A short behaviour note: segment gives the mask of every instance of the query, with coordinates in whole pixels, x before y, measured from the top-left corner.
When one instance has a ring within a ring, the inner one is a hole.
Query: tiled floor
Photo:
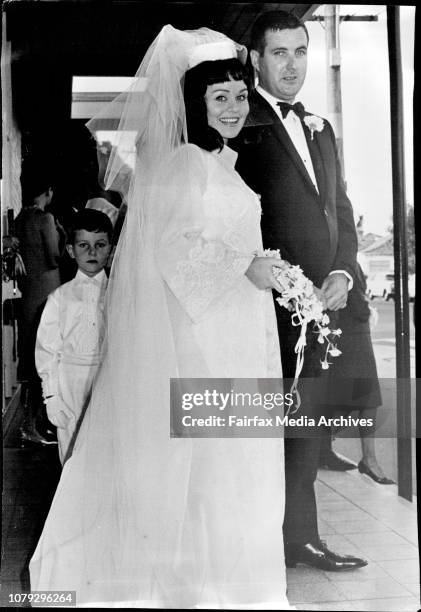
[[[343,554],[353,553],[366,558],[369,562],[367,567],[352,572],[342,573],[324,572],[302,566],[288,570],[288,597],[298,610],[407,611],[415,612],[420,606],[416,506],[398,497],[395,486],[381,486],[354,471],[345,473],[320,471],[317,486],[320,532],[332,550]],[[25,592],[28,588],[27,564],[37,540],[59,476],[59,467],[56,447],[42,448],[21,448],[17,439],[7,441],[4,456],[3,535],[1,607],[9,604],[8,594],[12,592]]]
[[[416,506],[397,496],[396,486],[381,486],[354,471],[344,473],[320,470],[317,487],[320,533],[333,551],[344,554],[355,554],[368,560],[368,566],[355,571],[343,573],[322,572],[308,568],[299,567],[288,570],[288,593],[290,601],[300,610],[347,610],[384,612],[389,611],[415,611],[420,609],[420,586],[417,538],[417,521]]]
[[[11,605],[9,597],[10,593],[26,593],[29,589],[29,578],[27,570],[27,565],[40,534],[59,477],[60,467],[57,457],[57,446],[42,448],[34,446],[26,448],[20,448],[17,444],[12,447],[4,447],[3,464],[3,469],[2,546],[0,607]]]

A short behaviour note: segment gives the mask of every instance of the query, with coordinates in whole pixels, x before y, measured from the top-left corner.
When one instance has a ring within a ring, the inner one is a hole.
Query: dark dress
[[[51,214],[33,206],[22,209],[15,221],[16,235],[19,240],[21,254],[26,270],[26,276],[22,276],[19,281],[19,288],[22,294],[20,314],[18,322],[18,353],[19,357],[18,376],[21,381],[30,381],[37,378],[34,355],[37,328],[43,307],[49,294],[61,284],[58,266],[59,254],[59,234],[56,228],[54,218]]]

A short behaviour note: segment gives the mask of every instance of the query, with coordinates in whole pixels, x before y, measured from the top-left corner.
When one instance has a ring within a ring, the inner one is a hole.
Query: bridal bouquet
[[[318,342],[326,345],[325,355],[321,363],[322,369],[328,369],[331,364],[329,358],[339,356],[342,352],[336,347],[336,342],[341,333],[341,329],[330,329],[329,324],[330,320],[328,315],[324,312],[322,303],[314,291],[314,285],[304,274],[299,265],[292,265],[282,260],[282,267],[273,269],[275,277],[282,287],[281,296],[276,299],[280,306],[287,308],[292,313],[291,322],[293,326],[301,326],[301,332],[295,347],[297,358],[296,368],[292,392],[297,392],[297,398],[299,399],[297,388],[298,379],[304,364],[304,351],[306,344],[306,335],[308,324],[313,322],[314,332],[318,334]],[[281,259],[279,250],[267,250],[263,253],[267,256]]]

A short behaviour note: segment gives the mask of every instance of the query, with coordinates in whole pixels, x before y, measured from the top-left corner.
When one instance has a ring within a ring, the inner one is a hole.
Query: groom
[[[273,11],[262,14],[252,28],[250,59],[260,81],[250,98],[250,113],[239,141],[235,145],[239,152],[237,170],[252,189],[261,195],[263,240],[265,248],[279,249],[283,259],[301,266],[305,274],[321,291],[321,296],[329,310],[334,312],[346,307],[348,292],[351,288],[356,267],[357,238],[351,205],[347,197],[341,175],[333,130],[328,122],[305,111],[301,103],[293,104],[304,82],[307,62],[308,32],[303,23],[294,16],[283,11]],[[314,487],[319,461],[320,437],[285,438],[286,500],[284,531],[286,563],[290,567],[302,563],[327,571],[340,571],[363,567],[367,561],[351,556],[342,556],[332,552],[319,538]],[[294,349],[298,336],[297,328],[291,325],[291,312],[276,306],[284,378],[294,378],[296,356]],[[309,332],[302,377],[316,377],[321,369],[316,335]],[[310,415],[312,408],[308,403],[300,408]]]

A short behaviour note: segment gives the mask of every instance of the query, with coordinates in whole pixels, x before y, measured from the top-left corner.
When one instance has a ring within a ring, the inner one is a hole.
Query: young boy
[[[99,365],[101,347],[103,336],[103,315],[107,278],[104,270],[111,248],[112,223],[107,215],[95,209],[85,209],[77,215],[71,231],[70,242],[67,246],[68,254],[77,261],[78,269],[75,278],[61,286],[49,295],[38,329],[35,353],[35,359],[38,373],[42,380],[43,394],[49,420],[56,425],[60,459],[63,464],[70,454],[79,419],[89,401],[93,380]]]

